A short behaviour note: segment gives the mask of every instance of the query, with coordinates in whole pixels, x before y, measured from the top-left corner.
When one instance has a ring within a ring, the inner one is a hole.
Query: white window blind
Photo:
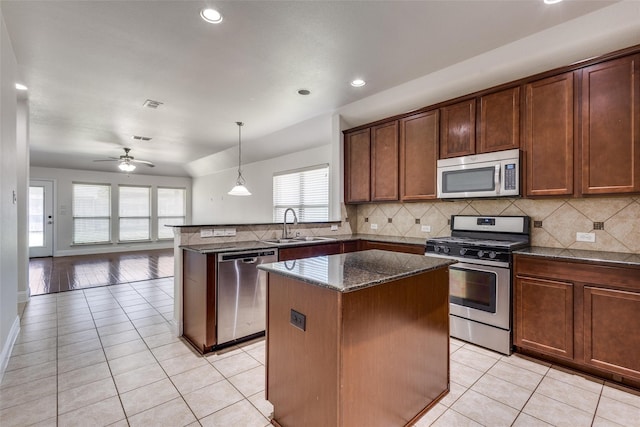
[[[186,198],[186,190],[183,188],[158,188],[157,193],[158,197],[157,202],[157,208],[158,226],[157,233],[158,239],[169,239],[173,238],[173,229],[170,227],[166,227],[166,225],[181,225],[185,224]]]
[[[137,241],[150,239],[150,187],[119,186],[119,241]]]
[[[72,190],[73,239],[73,244],[98,243],[106,243],[110,241],[111,200],[110,191],[111,187],[107,184],[88,184],[72,183]]]
[[[298,220],[302,222],[317,222],[328,221],[329,203],[329,164],[324,164],[307,168],[277,173],[273,177],[273,222],[282,222],[285,210],[290,207],[295,210]]]

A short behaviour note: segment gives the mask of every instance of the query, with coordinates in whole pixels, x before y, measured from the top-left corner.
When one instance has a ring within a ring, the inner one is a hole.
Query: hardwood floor
[[[38,258],[31,258],[29,264],[29,283],[31,295],[39,295],[110,285],[134,282],[174,276],[174,263],[173,248],[154,250],[92,255]]]

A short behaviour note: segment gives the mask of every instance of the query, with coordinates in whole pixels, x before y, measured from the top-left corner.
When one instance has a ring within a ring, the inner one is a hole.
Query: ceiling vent
[[[148,99],[144,102],[143,106],[149,108],[157,109],[157,108],[164,103],[157,101],[149,99]]]
[[[133,135],[132,138],[132,139],[142,141],[149,141],[153,138],[149,137],[146,137],[137,135]]]

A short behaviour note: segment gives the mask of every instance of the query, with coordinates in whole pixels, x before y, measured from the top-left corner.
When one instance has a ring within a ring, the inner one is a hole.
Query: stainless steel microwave
[[[520,149],[512,149],[503,151],[460,157],[437,160],[437,197],[443,199],[449,198],[512,197],[520,196]]]

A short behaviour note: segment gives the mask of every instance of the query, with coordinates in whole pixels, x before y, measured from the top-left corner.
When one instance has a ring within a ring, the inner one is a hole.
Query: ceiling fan
[[[137,160],[132,156],[128,153],[132,150],[129,148],[124,148],[125,154],[118,157],[111,157],[107,159],[103,159],[93,160],[94,162],[117,161],[119,162],[118,166],[121,171],[130,172],[136,169],[136,165],[133,163],[143,164],[149,167],[156,167],[152,162],[143,160]]]

